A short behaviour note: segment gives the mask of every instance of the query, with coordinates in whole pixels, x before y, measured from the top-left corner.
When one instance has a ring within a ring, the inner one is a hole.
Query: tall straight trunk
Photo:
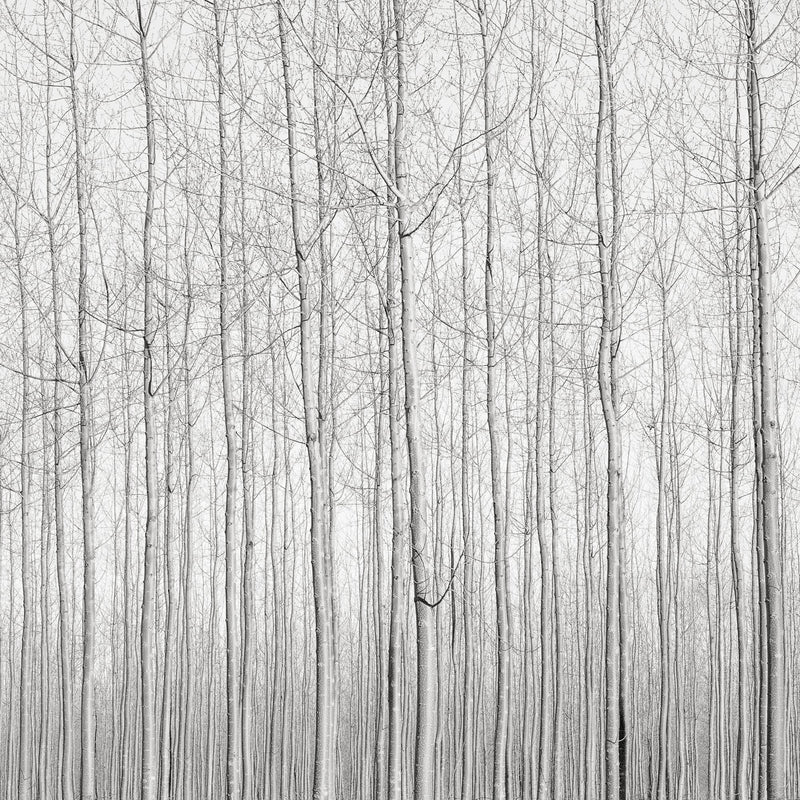
[[[41,527],[40,580],[39,593],[41,626],[40,641],[39,676],[40,680],[39,695],[40,710],[39,720],[38,759],[36,774],[36,791],[39,797],[48,797],[54,792],[50,777],[52,769],[51,729],[54,716],[51,709],[50,595],[51,587],[50,581],[52,542],[52,474],[48,466],[51,462],[51,429],[49,415],[44,412],[45,398],[49,395],[43,380],[40,385],[40,396],[43,408],[41,418],[43,467],[41,486]],[[44,361],[45,350],[40,342],[39,358]]]
[[[178,383],[173,372],[173,349],[171,339],[171,315],[167,315],[163,324],[164,357],[163,361],[166,374],[166,403],[163,440],[164,476],[163,533],[161,537],[165,572],[166,608],[164,652],[159,671],[162,676],[162,687],[159,724],[158,789],[159,797],[164,798],[176,793],[174,778],[175,768],[176,738],[174,734],[177,716],[174,692],[176,681],[176,658],[179,643],[178,624],[179,589],[176,557],[177,521],[177,498],[178,468],[176,462],[176,410],[178,403]],[[166,272],[163,283],[163,308],[172,308],[172,296],[170,292],[170,276]],[[167,252],[167,264],[170,259]]]
[[[732,253],[726,248],[728,296],[728,331],[730,366],[730,430],[728,447],[729,451],[730,539],[731,576],[736,632],[737,676],[736,696],[737,718],[735,735],[736,757],[735,774],[732,793],[734,800],[748,800],[748,773],[750,738],[750,710],[748,677],[749,665],[747,614],[747,599],[743,584],[743,564],[741,548],[738,499],[741,476],[739,452],[740,424],[740,387],[742,368],[743,326],[743,298],[740,256],[740,238],[743,234],[740,216],[739,187],[737,183],[735,209],[737,217],[736,232]],[[735,143],[735,159],[737,174],[741,174],[738,134]],[[739,96],[737,91],[737,133],[739,129]]]
[[[556,712],[557,679],[556,670],[556,608],[554,519],[548,529],[548,486],[545,480],[545,423],[551,428],[554,402],[553,396],[545,399],[546,393],[551,394],[554,378],[554,370],[551,364],[551,386],[546,386],[545,335],[549,333],[552,347],[552,319],[548,325],[548,305],[545,290],[547,279],[545,267],[551,259],[548,250],[544,166],[539,162],[532,104],[528,117],[528,135],[536,176],[536,263],[537,291],[535,419],[534,429],[535,481],[535,524],[540,556],[541,575],[539,617],[540,672],[539,677],[539,711],[536,792],[539,800],[549,800],[554,791],[553,781],[555,772],[557,725]],[[531,86],[531,100],[533,104],[535,87]],[[553,272],[551,263],[548,272]]]
[[[218,604],[217,593],[217,577],[219,555],[218,551],[217,520],[218,491],[216,485],[216,477],[213,473],[212,498],[213,502],[209,504],[210,528],[212,532],[212,561],[209,579],[210,608],[208,614],[209,645],[205,665],[205,684],[208,690],[206,694],[206,718],[207,722],[205,741],[204,787],[206,800],[214,800],[218,795],[215,782],[217,761],[215,752],[216,732],[218,720],[216,694],[217,690],[215,649],[214,644],[217,637]]]
[[[189,342],[193,296],[189,250],[188,213],[184,233],[184,262],[186,274],[186,300],[184,324],[184,338],[182,354],[185,464],[183,539],[184,558],[183,569],[183,582],[184,672],[183,712],[184,716],[184,750],[182,758],[183,800],[191,800],[195,797],[196,779],[194,772],[195,757],[194,750],[195,733],[194,720],[195,697],[194,684],[194,664],[192,643],[193,599],[192,591],[193,563],[192,510],[194,478],[194,453],[191,393],[191,373],[189,361]]]
[[[136,747],[136,724],[139,716],[131,713],[132,703],[131,698],[137,698],[135,687],[139,684],[140,675],[137,671],[136,638],[137,627],[133,619],[135,600],[138,590],[139,565],[132,548],[134,523],[133,494],[134,470],[133,459],[134,425],[131,410],[131,348],[127,345],[128,339],[126,335],[124,389],[125,403],[122,414],[124,430],[124,544],[123,565],[124,575],[136,574],[136,587],[128,586],[133,581],[124,581],[123,600],[124,669],[122,691],[123,720],[122,725],[122,750],[120,761],[119,789],[122,800],[129,800],[133,795],[134,777],[137,773],[136,759],[141,756]],[[124,319],[127,324],[127,312]]]
[[[306,449],[309,464],[310,486],[310,541],[316,632],[316,723],[313,792],[313,800],[329,800],[335,796],[335,755],[333,737],[333,717],[335,710],[333,619],[329,560],[326,556],[326,536],[324,463],[320,437],[318,393],[315,389],[313,366],[312,308],[309,296],[309,266],[302,237],[301,204],[296,160],[297,154],[295,108],[286,23],[282,6],[278,0],[277,7],[286,111],[292,228],[295,260],[298,279],[301,359],[301,383],[304,412]]]
[[[660,667],[659,671],[660,683],[658,719],[656,782],[656,800],[668,800],[671,776],[670,765],[670,744],[672,693],[670,646],[671,637],[669,588],[670,580],[670,555],[667,488],[669,480],[668,466],[668,434],[667,429],[669,408],[671,401],[667,357],[667,329],[668,325],[665,281],[661,287],[662,298],[661,315],[661,353],[662,357],[661,404],[655,447],[658,490],[656,516],[657,582],[657,595]]]
[[[537,723],[533,699],[536,695],[536,681],[534,670],[536,645],[535,640],[534,611],[533,540],[534,541],[536,481],[535,454],[536,446],[534,417],[535,391],[533,379],[533,358],[529,355],[530,343],[530,333],[525,331],[522,348],[525,370],[525,406],[524,429],[526,450],[524,466],[524,535],[521,583],[522,600],[521,609],[523,655],[522,664],[523,676],[521,749],[521,771],[520,782],[522,797],[531,797],[538,789],[535,739]]]
[[[63,386],[65,381],[60,302],[60,292],[54,202],[51,113],[52,66],[48,48],[50,40],[45,26],[46,65],[47,66],[45,180],[47,227],[52,309],[54,381],[52,390],[53,408],[52,424],[53,428],[53,494],[56,549],[56,577],[58,592],[58,634],[60,689],[60,788],[61,800],[72,800],[74,794],[73,757],[73,702],[72,663],[70,657],[71,634],[66,567],[66,547],[64,512],[63,424],[62,406],[64,401]]]
[[[626,621],[623,576],[624,568],[621,468],[621,448],[618,414],[619,397],[617,363],[620,335],[620,309],[617,255],[619,246],[619,187],[616,122],[613,94],[614,80],[611,70],[612,63],[608,38],[608,13],[605,0],[594,0],[594,32],[599,84],[595,155],[595,188],[597,219],[597,238],[602,300],[600,339],[598,358],[598,382],[607,438],[606,545],[607,578],[605,620],[605,800],[625,800],[627,788],[627,745],[626,694],[627,686]],[[610,190],[612,201],[612,216],[610,229],[607,218],[608,162],[610,162]]]
[[[554,665],[552,755],[551,793],[554,798],[558,798],[561,792],[563,763],[562,746],[564,724],[562,718],[563,686],[562,667],[563,658],[562,647],[562,616],[559,586],[559,564],[558,543],[559,539],[558,516],[558,495],[557,476],[558,458],[556,441],[557,421],[557,380],[555,351],[556,341],[555,298],[555,280],[556,266],[548,251],[547,258],[549,265],[549,304],[548,313],[550,372],[548,415],[548,445],[549,475],[548,488],[550,523],[550,549],[552,580],[552,657]],[[545,217],[545,241],[547,241],[547,222]]]
[[[396,218],[393,197],[387,187],[386,208],[387,240],[386,249],[385,306],[387,345],[387,407],[389,431],[391,507],[392,525],[390,579],[390,606],[387,685],[388,701],[387,768],[387,796],[389,800],[401,800],[403,793],[404,736],[403,691],[404,622],[406,615],[407,571],[407,551],[406,516],[403,496],[405,491],[401,420],[401,379],[397,312],[398,302]],[[394,124],[388,58],[390,32],[392,28],[392,9],[391,2],[382,7],[382,30],[383,46],[382,73],[386,112],[387,144],[387,175],[394,180]]]
[[[389,233],[386,260],[386,291],[388,398],[392,524],[392,540],[388,675],[389,715],[388,750],[388,800],[400,800],[403,795],[404,727],[403,704],[403,660],[404,648],[403,637],[407,590],[407,522],[403,497],[405,491],[404,462],[402,450],[401,405],[400,394],[402,390],[401,381],[398,327],[396,319],[397,293],[395,221],[393,207],[390,202],[387,207]]]
[[[766,690],[766,799],[784,800],[786,789],[786,715],[783,574],[779,502],[779,429],[777,415],[777,376],[775,358],[774,308],[769,242],[767,195],[763,163],[763,119],[764,101],[758,63],[759,45],[755,0],[748,0],[745,7],[745,30],[747,49],[746,84],[750,157],[750,203],[752,254],[755,261],[754,306],[754,323],[758,338],[759,396],[753,406],[758,410],[757,429],[761,447],[756,462],[756,480],[760,485],[759,537],[761,544],[759,575],[763,608],[762,614],[766,619],[766,674],[761,677],[761,691]]]
[[[270,748],[268,752],[269,774],[267,789],[269,796],[276,796],[280,793],[282,774],[281,765],[283,761],[281,757],[282,731],[280,726],[281,710],[286,704],[278,705],[278,696],[283,694],[284,679],[283,670],[285,644],[283,638],[283,621],[277,613],[282,592],[282,569],[278,566],[277,552],[286,553],[282,541],[279,548],[276,534],[281,528],[280,519],[278,475],[280,466],[279,433],[277,411],[278,393],[274,391],[271,397],[271,423],[273,452],[270,487],[271,510],[268,547],[269,564],[272,575],[272,632],[274,647],[274,653],[271,696],[269,700],[270,710]],[[276,349],[272,347],[270,354],[270,375],[273,385],[277,385],[278,374]],[[270,293],[268,309],[272,311],[272,297]]]
[[[254,588],[255,545],[254,534],[253,452],[254,445],[251,418],[253,412],[251,398],[253,375],[252,366],[250,308],[251,302],[250,269],[246,227],[245,178],[246,154],[243,135],[244,100],[238,119],[237,140],[239,190],[238,205],[240,252],[242,276],[241,298],[242,348],[241,431],[242,448],[241,455],[242,506],[244,534],[244,555],[242,597],[243,607],[241,676],[242,680],[241,714],[242,768],[242,800],[251,800],[255,793],[252,729],[254,682],[255,676],[254,652],[255,638],[254,633],[255,611]],[[242,58],[237,58],[237,69],[240,97],[245,98],[245,87],[242,69]],[[241,53],[238,19],[235,19],[236,51]]]
[[[546,408],[551,405],[552,399],[545,399],[546,350],[545,346],[546,320],[545,232],[544,203],[541,178],[536,176],[537,194],[536,260],[537,282],[537,360],[535,401],[535,522],[540,555],[541,577],[539,616],[540,668],[539,693],[539,733],[537,783],[537,797],[543,800],[550,800],[552,789],[553,746],[555,729],[554,708],[554,662],[553,658],[554,620],[554,590],[552,542],[548,535],[545,472],[545,438]]]
[[[473,638],[475,547],[470,494],[469,463],[470,452],[469,443],[470,422],[469,411],[470,400],[469,391],[470,355],[468,330],[470,321],[468,288],[469,271],[468,235],[462,176],[460,168],[457,179],[458,185],[460,230],[461,290],[461,317],[465,334],[462,341],[461,354],[461,393],[460,402],[461,434],[459,500],[460,520],[464,558],[464,584],[462,610],[462,623],[464,644],[462,714],[462,749],[461,800],[473,800],[475,786],[475,762],[477,739],[475,726],[474,673],[474,655]],[[460,109],[463,114],[463,102],[460,95]]]
[[[19,747],[17,791],[20,800],[31,800],[33,788],[33,736],[32,732],[33,714],[33,583],[31,571],[31,473],[32,465],[30,441],[31,391],[30,378],[31,364],[29,342],[29,322],[20,236],[20,193],[16,190],[13,217],[14,254],[18,285],[20,308],[20,334],[22,393],[20,443],[20,532],[22,599],[22,626],[20,647],[19,700],[19,718],[18,723]]]
[[[225,507],[224,516],[225,550],[226,693],[227,723],[226,752],[226,793],[228,800],[239,800],[241,793],[241,769],[240,620],[240,599],[236,518],[238,473],[241,467],[237,455],[237,435],[231,367],[230,296],[228,265],[228,153],[226,109],[227,83],[224,58],[224,17],[227,12],[220,0],[215,0],[213,6],[216,73],[219,187],[217,228],[219,276],[219,320],[222,386],[226,449]]]
[[[371,600],[371,613],[369,620],[373,626],[372,636],[376,665],[374,700],[377,707],[372,728],[373,738],[371,753],[373,766],[371,782],[364,792],[371,793],[379,800],[384,800],[388,793],[387,785],[388,772],[386,756],[387,739],[388,627],[389,620],[384,612],[385,600],[383,589],[385,584],[386,566],[381,536],[384,504],[383,457],[385,446],[385,402],[388,391],[388,373],[385,363],[385,321],[380,308],[376,315],[376,327],[378,331],[377,350],[378,373],[377,380],[373,380],[374,449],[371,528],[367,550],[371,560],[371,567],[375,582]]]
[[[80,118],[77,78],[77,37],[75,28],[77,16],[71,2],[70,9],[70,40],[69,75],[72,121],[75,152],[75,184],[78,225],[78,382],[79,408],[79,450],[81,485],[81,524],[83,536],[83,630],[80,726],[81,735],[80,744],[81,763],[80,770],[80,786],[81,800],[95,800],[95,647],[96,625],[95,600],[94,471],[92,405],[92,366],[90,362],[90,328],[86,178],[83,149],[83,129]]]
[[[141,748],[141,800],[155,800],[157,788],[158,768],[156,744],[156,665],[155,642],[156,543],[159,508],[155,424],[154,415],[153,346],[156,327],[153,312],[152,234],[155,186],[155,134],[152,104],[147,35],[149,19],[143,12],[141,3],[137,1],[137,19],[145,113],[146,151],[147,165],[146,192],[142,238],[142,248],[144,289],[143,328],[143,407],[144,411],[146,512],[144,551],[143,590],[140,629],[142,743]]]
[[[334,524],[333,487],[333,458],[336,430],[335,424],[336,408],[332,393],[331,369],[335,356],[335,324],[332,312],[334,271],[333,248],[331,238],[331,222],[328,218],[329,173],[337,150],[328,143],[330,135],[323,120],[325,108],[320,85],[320,70],[318,64],[322,57],[317,51],[319,44],[318,24],[322,15],[315,1],[311,48],[315,55],[312,76],[313,127],[317,193],[316,204],[316,228],[320,233],[318,238],[319,268],[318,329],[316,400],[319,457],[321,466],[321,532],[323,549],[323,575],[326,585],[328,612],[330,619],[330,668],[326,676],[331,707],[327,722],[329,729],[327,740],[330,751],[327,758],[334,773],[336,768],[337,726],[337,708],[338,704],[336,650],[336,609],[333,579],[333,528]],[[335,75],[339,65],[338,42],[338,19],[333,24]],[[336,140],[337,131],[333,114],[333,139]],[[336,775],[332,774],[330,780],[335,785]]]
[[[489,50],[487,13],[484,0],[478,0],[477,4],[483,57],[483,121],[484,155],[486,174],[486,225],[484,287],[486,331],[486,392],[487,426],[489,435],[492,508],[494,539],[494,564],[497,652],[496,701],[497,705],[493,747],[493,800],[505,800],[507,793],[507,753],[509,726],[510,662],[509,606],[507,584],[507,548],[505,528],[505,512],[500,475],[500,455],[496,416],[495,379],[496,368],[495,273],[495,183],[494,146],[492,132],[492,79],[491,58]]]
[[[408,167],[406,161],[405,109],[407,84],[406,61],[406,0],[393,0],[396,71],[396,108],[394,132],[395,205],[401,272],[401,305],[402,355],[405,386],[405,415],[409,473],[410,525],[417,657],[416,722],[414,753],[414,800],[434,800],[434,763],[437,711],[436,607],[431,598],[433,583],[431,554],[432,548],[428,540],[429,525],[424,461],[421,438],[419,369],[417,363],[416,282],[412,236],[413,228],[410,221],[407,196],[408,186]]]
[[[9,610],[7,628],[3,630],[4,635],[3,642],[8,642],[8,679],[9,707],[6,728],[3,745],[3,762],[4,776],[3,784],[7,795],[12,796],[12,785],[15,785],[14,736],[18,729],[14,715],[15,686],[16,682],[13,664],[14,657],[13,636],[13,623],[16,612],[16,592],[12,590],[9,605]],[[15,586],[13,577],[15,566],[14,553],[9,540],[8,555],[8,569],[10,585]],[[0,482],[0,511],[8,513],[4,503],[5,498],[4,485]],[[4,515],[0,513],[0,535],[5,534]],[[0,464],[0,477],[4,477],[2,466]]]
[[[595,488],[595,455],[596,451],[590,392],[591,377],[587,351],[583,278],[581,272],[580,281],[581,325],[580,334],[580,361],[582,377],[582,426],[584,454],[583,472],[585,488],[583,506],[585,537],[583,544],[584,602],[586,617],[583,630],[584,652],[583,675],[586,686],[587,724],[583,760],[587,784],[582,800],[600,795],[601,778],[598,760],[597,746],[599,737],[598,713],[595,705],[597,696],[596,687],[599,683],[595,660],[596,647],[593,628],[595,599],[595,576],[592,561],[592,537],[597,516],[594,512]]]

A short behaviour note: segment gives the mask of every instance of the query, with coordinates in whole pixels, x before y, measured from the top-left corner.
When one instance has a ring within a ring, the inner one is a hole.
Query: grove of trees
[[[800,6],[792,0],[152,0],[4,0],[0,19],[0,798],[27,800],[791,800],[800,794],[800,473],[796,405],[800,356]]]

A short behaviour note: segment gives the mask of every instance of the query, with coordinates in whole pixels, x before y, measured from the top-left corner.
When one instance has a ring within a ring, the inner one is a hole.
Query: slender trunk
[[[251,393],[253,378],[251,347],[250,307],[251,303],[250,270],[246,228],[245,179],[246,154],[243,136],[243,119],[245,90],[241,58],[237,58],[239,92],[242,99],[242,113],[238,116],[237,147],[239,162],[239,189],[238,206],[242,277],[241,299],[242,345],[241,436],[242,446],[241,457],[242,505],[244,534],[243,597],[242,691],[241,707],[242,741],[242,800],[251,800],[255,792],[252,731],[254,680],[254,633],[255,611],[254,588],[254,539],[253,446]],[[235,30],[237,54],[240,53],[238,19]]]
[[[79,449],[81,484],[81,521],[83,537],[83,630],[80,726],[81,734],[80,750],[81,758],[80,774],[81,800],[95,800],[95,638],[96,626],[95,603],[94,476],[92,401],[92,367],[90,363],[90,326],[86,181],[83,151],[83,129],[80,118],[77,78],[77,52],[76,17],[74,6],[70,4],[70,44],[69,75],[73,132],[74,136],[76,204],[78,223],[78,379],[79,409]]]
[[[22,622],[19,683],[20,689],[19,720],[19,752],[17,789],[19,800],[31,800],[33,789],[32,733],[33,713],[33,638],[32,622],[34,614],[33,603],[33,584],[31,572],[31,474],[32,464],[30,442],[31,389],[30,382],[31,363],[29,344],[29,322],[20,237],[20,193],[16,190],[13,214],[14,253],[20,303],[22,394],[20,444],[20,534],[22,598]]]
[[[277,4],[288,137],[288,152],[292,229],[299,295],[301,366],[301,384],[303,399],[306,447],[309,465],[311,502],[310,519],[311,562],[315,613],[317,670],[316,681],[316,725],[313,794],[314,800],[329,800],[335,796],[333,721],[335,706],[333,648],[333,620],[331,585],[328,575],[329,560],[326,556],[325,484],[322,445],[320,437],[318,394],[314,386],[312,347],[312,311],[309,293],[309,267],[301,230],[301,206],[296,159],[297,155],[295,109],[286,25],[280,0]]]
[[[194,477],[194,454],[191,391],[191,378],[189,362],[189,342],[193,294],[188,243],[188,230],[184,230],[184,261],[186,273],[186,304],[184,324],[184,338],[182,355],[184,423],[184,444],[186,455],[185,461],[183,541],[184,555],[183,596],[184,600],[183,615],[185,662],[183,703],[184,725],[184,749],[182,763],[183,800],[192,800],[196,795],[196,777],[194,773],[194,745],[195,729],[193,720],[195,703],[194,680],[194,665],[192,644],[193,600],[192,590],[193,564],[192,510]]]
[[[495,383],[496,361],[496,330],[494,296],[495,288],[495,183],[494,148],[492,132],[492,72],[489,48],[487,11],[483,0],[477,0],[483,58],[483,129],[486,176],[486,226],[484,290],[486,329],[486,386],[487,426],[489,434],[491,485],[494,537],[494,557],[497,639],[496,715],[494,737],[493,800],[505,800],[507,792],[507,752],[509,727],[510,671],[510,644],[507,581],[507,548],[505,528],[505,513],[500,476],[500,457],[496,415]]]
[[[761,447],[756,463],[756,479],[760,486],[759,539],[761,543],[760,579],[763,574],[761,590],[766,640],[766,674],[762,674],[761,689],[766,691],[766,799],[783,800],[786,790],[786,715],[783,575],[779,503],[779,430],[777,416],[777,376],[775,359],[774,308],[769,242],[767,193],[762,161],[763,155],[762,128],[764,103],[759,73],[756,8],[753,0],[747,0],[745,17],[747,50],[746,80],[750,161],[750,185],[752,248],[755,261],[754,310],[758,344],[759,396],[756,405],[759,415],[757,428]]]
[[[66,542],[64,512],[63,426],[64,382],[64,370],[59,283],[52,168],[51,94],[51,61],[48,50],[46,54],[47,75],[46,118],[46,151],[45,155],[46,173],[46,210],[52,305],[54,378],[53,387],[53,494],[56,549],[56,578],[58,590],[60,701],[61,717],[60,734],[61,756],[60,781],[61,800],[72,800],[74,794],[73,757],[73,698],[72,667],[70,658],[71,642],[70,611],[68,602],[66,564]],[[48,32],[45,28],[45,48],[49,42]]]
[[[613,99],[614,78],[610,73],[611,63],[608,40],[606,0],[594,0],[594,26],[599,85],[598,111],[595,150],[595,188],[598,232],[597,236],[601,286],[602,309],[598,366],[598,381],[607,437],[606,556],[607,569],[605,665],[605,800],[625,800],[627,788],[626,694],[627,670],[624,587],[623,583],[624,557],[622,522],[621,450],[618,414],[617,362],[620,334],[620,319],[617,253],[619,245],[619,191],[615,113]],[[611,173],[612,218],[610,229],[607,221],[608,161]]]
[[[729,487],[730,497],[730,549],[732,585],[736,631],[737,663],[737,688],[736,764],[733,791],[733,800],[748,800],[748,781],[750,710],[748,678],[749,668],[749,658],[747,636],[747,599],[743,584],[743,564],[741,550],[738,497],[740,482],[739,440],[740,434],[739,412],[742,363],[742,318],[743,302],[742,281],[740,273],[740,238],[742,234],[739,215],[739,202],[735,206],[737,215],[736,236],[733,247],[733,254],[728,253],[728,292],[729,304],[728,331],[731,374],[730,383]],[[736,153],[737,174],[741,174],[738,137],[735,143]],[[739,103],[737,95],[737,127],[738,132]],[[738,184],[736,188],[738,201]]]
[[[145,111],[147,170],[146,195],[142,236],[144,288],[143,349],[143,396],[145,439],[146,518],[145,529],[143,588],[140,635],[142,745],[141,756],[141,800],[152,800],[156,797],[158,770],[156,746],[155,687],[156,656],[154,651],[156,574],[155,551],[159,510],[154,412],[153,347],[155,328],[153,313],[152,233],[155,184],[155,137],[148,55],[147,24],[140,2],[137,2],[137,17]]]
[[[397,260],[396,217],[391,193],[387,188],[386,217],[387,229],[385,295],[385,305],[387,348],[387,401],[389,433],[392,533],[391,546],[390,613],[388,651],[388,684],[387,797],[391,800],[401,800],[403,793],[404,738],[403,689],[404,620],[406,615],[407,569],[407,553],[406,518],[403,498],[405,486],[400,412],[401,379],[397,311]],[[387,3],[382,17],[383,41],[382,77],[386,107],[387,147],[387,174],[394,180],[394,121],[392,113],[392,91],[389,81],[388,46],[389,32],[392,28],[392,5]]]
[[[231,364],[231,324],[229,312],[230,296],[228,261],[228,153],[226,109],[227,85],[224,57],[224,34],[226,10],[220,0],[213,3],[217,102],[219,190],[219,203],[217,225],[219,274],[219,319],[222,386],[226,450],[225,510],[224,515],[225,549],[226,691],[227,725],[226,750],[226,795],[229,800],[239,800],[241,793],[240,649],[240,599],[236,518],[238,473],[241,467],[237,454],[238,449]]]
[[[401,272],[401,305],[402,355],[405,386],[406,435],[409,467],[410,527],[416,632],[417,670],[416,703],[417,710],[414,755],[414,800],[434,800],[434,763],[437,710],[436,607],[432,599],[433,582],[425,474],[421,435],[419,371],[417,361],[416,283],[412,234],[413,229],[409,219],[405,129],[406,76],[406,0],[393,0],[396,70],[396,109],[394,133],[395,205]]]

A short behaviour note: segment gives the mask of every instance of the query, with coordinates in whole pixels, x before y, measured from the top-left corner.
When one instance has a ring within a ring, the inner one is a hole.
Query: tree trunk
[[[507,793],[507,752],[509,727],[510,667],[509,611],[507,585],[507,548],[505,526],[505,511],[500,476],[500,455],[496,415],[495,383],[496,361],[496,329],[494,300],[495,284],[495,183],[494,148],[492,130],[492,82],[493,74],[489,47],[487,11],[483,0],[477,0],[483,60],[483,130],[486,177],[486,225],[484,291],[486,327],[486,387],[487,425],[489,437],[492,508],[494,536],[494,562],[497,652],[496,698],[497,707],[494,733],[493,784],[493,800],[505,800]]]
[[[224,58],[225,10],[219,0],[215,0],[213,6],[216,73],[218,138],[219,202],[217,225],[219,275],[219,319],[223,404],[226,447],[225,509],[224,516],[225,544],[225,593],[227,730],[226,747],[226,792],[228,800],[239,800],[241,793],[240,644],[240,625],[239,550],[236,533],[236,517],[238,474],[241,468],[237,454],[238,448],[231,367],[230,296],[228,261],[228,153],[226,109],[227,82]]]
[[[755,261],[754,310],[758,344],[759,396],[753,406],[758,410],[757,428],[761,447],[756,462],[756,479],[761,488],[759,517],[761,550],[760,579],[763,574],[761,591],[764,615],[766,619],[766,674],[762,675],[761,690],[766,690],[766,799],[784,800],[786,789],[786,715],[783,574],[779,503],[779,430],[777,416],[777,376],[775,359],[774,306],[769,244],[767,193],[762,161],[763,151],[762,132],[764,103],[758,65],[758,22],[754,0],[747,0],[745,18],[747,49],[747,103],[750,152],[750,183],[752,255]]]
[[[295,114],[286,25],[280,0],[277,5],[286,110],[292,229],[295,260],[298,279],[301,359],[301,384],[303,399],[306,447],[309,465],[311,502],[310,543],[316,630],[317,683],[316,692],[316,725],[313,794],[314,800],[331,800],[335,795],[333,716],[335,712],[333,632],[333,615],[330,580],[328,575],[329,560],[326,556],[325,484],[322,445],[320,437],[318,394],[314,384],[312,346],[312,310],[309,295],[309,268],[301,231],[301,210],[296,160],[297,155]]]
[[[411,552],[416,630],[417,673],[416,702],[417,715],[414,754],[414,800],[434,800],[434,764],[437,710],[436,607],[432,599],[433,583],[429,521],[427,510],[427,490],[421,436],[419,372],[417,362],[416,284],[411,223],[409,219],[405,131],[406,73],[406,6],[404,0],[393,0],[396,70],[396,109],[394,133],[395,204],[401,272],[401,301],[402,359],[404,368],[406,437],[408,450]]]
[[[605,800],[624,800],[627,790],[626,667],[623,562],[624,553],[622,523],[621,448],[618,415],[617,359],[620,335],[620,317],[617,255],[619,244],[619,193],[615,113],[613,98],[613,78],[610,73],[611,61],[609,50],[605,0],[594,0],[595,46],[598,66],[599,92],[595,152],[595,188],[597,215],[597,236],[601,286],[602,309],[598,366],[598,381],[607,437],[606,552],[607,574],[606,601],[605,681]],[[610,161],[611,175],[612,217],[610,231],[607,219],[607,161]]]
[[[77,58],[76,13],[70,4],[70,45],[69,74],[72,118],[75,152],[75,184],[78,225],[78,382],[79,408],[79,449],[81,484],[81,522],[83,537],[83,627],[81,705],[80,718],[81,744],[80,791],[82,800],[95,800],[95,645],[96,625],[95,602],[94,471],[92,401],[91,397],[93,370],[90,361],[90,326],[86,179],[83,151],[83,129],[80,118],[77,78]]]
[[[137,2],[137,20],[145,111],[147,172],[146,193],[142,235],[144,292],[143,327],[143,397],[145,440],[146,515],[144,549],[144,571],[140,637],[142,746],[141,757],[141,800],[155,800],[158,776],[156,714],[155,594],[156,590],[156,541],[159,509],[154,410],[153,347],[156,326],[153,314],[152,229],[155,187],[155,134],[151,95],[147,35],[148,23],[140,2]]]

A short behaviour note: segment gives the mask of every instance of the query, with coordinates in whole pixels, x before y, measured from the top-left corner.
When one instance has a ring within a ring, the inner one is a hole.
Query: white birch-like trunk
[[[605,625],[605,800],[624,800],[627,793],[627,737],[626,718],[627,662],[625,633],[624,563],[621,469],[621,447],[618,414],[619,393],[617,367],[620,330],[620,315],[617,255],[619,246],[619,192],[617,159],[616,126],[608,35],[608,11],[604,0],[594,0],[594,34],[599,86],[597,123],[595,146],[595,191],[597,218],[597,241],[601,288],[601,324],[598,360],[598,382],[606,430],[607,454],[606,473],[606,553],[607,575]],[[607,200],[609,190],[612,198],[612,218],[609,226]]]
[[[79,407],[79,448],[81,491],[81,525],[83,537],[83,629],[80,722],[80,800],[95,800],[96,792],[95,757],[95,650],[96,628],[95,592],[95,530],[94,487],[95,470],[93,446],[92,393],[93,368],[90,359],[90,328],[88,246],[86,179],[83,149],[83,127],[80,117],[80,102],[77,82],[78,42],[75,28],[77,16],[72,3],[70,7],[69,74],[74,153],[76,207],[78,222],[78,385]]]
[[[294,255],[298,280],[302,392],[305,429],[305,440],[310,476],[310,545],[316,633],[316,722],[313,791],[313,800],[331,800],[335,795],[335,755],[333,737],[335,706],[333,619],[329,558],[326,553],[325,474],[319,420],[319,398],[313,370],[312,308],[309,293],[309,267],[302,235],[301,204],[297,171],[297,156],[295,108],[288,44],[287,28],[281,0],[277,0],[277,8],[283,77],[288,144],[288,162]]]
[[[143,10],[141,3],[137,2],[136,22],[139,39],[140,61],[145,114],[146,152],[146,191],[142,238],[142,257],[144,292],[143,325],[143,379],[142,388],[145,441],[145,454],[146,516],[144,538],[143,590],[140,627],[141,699],[142,742],[141,749],[141,800],[155,800],[158,782],[158,763],[156,713],[156,662],[155,643],[156,543],[159,509],[156,442],[154,411],[154,393],[157,383],[154,379],[153,349],[155,330],[153,307],[152,229],[155,191],[155,165],[156,149],[150,78],[147,33],[150,18]]]
[[[217,228],[217,254],[219,269],[219,321],[226,466],[224,524],[225,556],[226,702],[226,800],[238,800],[241,796],[241,770],[240,617],[241,595],[239,584],[239,544],[236,531],[238,477],[240,469],[232,371],[231,318],[230,309],[231,295],[229,270],[228,209],[228,176],[229,171],[227,121],[227,80],[224,57],[226,8],[220,0],[214,0],[213,6],[219,184]]]
[[[757,433],[761,447],[756,459],[756,479],[760,487],[758,523],[760,528],[758,538],[761,544],[759,575],[762,611],[766,624],[763,631],[766,662],[762,667],[761,692],[766,691],[766,730],[761,730],[766,753],[765,800],[784,800],[786,792],[786,719],[783,573],[779,501],[779,446],[780,434],[777,416],[777,375],[775,359],[774,305],[769,240],[769,226],[766,183],[763,167],[763,85],[760,78],[759,59],[758,21],[755,3],[749,0],[745,6],[746,66],[746,84],[750,163],[749,186],[750,191],[752,252],[756,279],[754,283],[754,324],[758,341],[758,397],[753,401],[758,414]]]

